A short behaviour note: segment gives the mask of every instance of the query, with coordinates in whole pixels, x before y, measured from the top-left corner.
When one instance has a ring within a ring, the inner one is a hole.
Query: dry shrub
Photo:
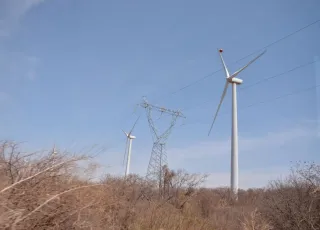
[[[244,214],[243,219],[241,222],[241,226],[243,230],[270,230],[274,228],[270,225],[270,224],[262,215],[258,210],[259,209],[256,209],[249,214],[251,215]]]
[[[89,167],[85,169],[79,169],[79,162],[88,161],[92,159],[87,156],[67,153],[24,153],[20,151],[19,144],[11,142],[1,142],[0,149],[0,229],[87,229],[140,230],[181,229],[199,230],[203,229],[236,230],[305,229],[319,229],[319,189],[319,168],[315,165],[298,169],[288,180],[274,182],[267,190],[259,189],[239,190],[239,201],[235,203],[231,198],[229,188],[208,189],[200,186],[205,179],[206,175],[189,174],[183,170],[171,171],[170,179],[164,182],[164,189],[159,189],[157,183],[149,181],[137,175],[130,175],[126,178],[106,175],[98,182],[91,181],[91,175],[95,167],[93,163],[81,163]]]
[[[88,160],[88,157],[83,155],[74,155],[66,153],[44,153],[40,152],[30,153],[25,153],[21,152],[17,143],[7,141],[3,141],[0,147],[0,179],[2,183],[0,189],[0,204],[1,202],[0,225],[1,229],[49,229],[61,225],[61,221],[71,213],[69,212],[82,207],[77,201],[79,194],[76,192],[81,188],[83,194],[90,189],[90,186],[96,186],[96,184],[91,184],[86,181],[80,180],[71,172],[77,167],[76,163],[82,160]],[[86,196],[81,199],[85,200]]]
[[[283,230],[308,229],[320,229],[320,194],[318,191],[320,184],[320,166],[313,163],[298,163],[296,167],[292,171],[291,175],[284,180],[280,180],[271,182],[268,189],[265,193],[261,205],[261,209],[265,217],[270,220],[275,229]]]

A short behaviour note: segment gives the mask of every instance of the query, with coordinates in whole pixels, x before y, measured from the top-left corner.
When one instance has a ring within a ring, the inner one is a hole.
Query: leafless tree
[[[299,162],[293,170],[290,176],[284,180],[280,180],[271,182],[268,189],[264,195],[264,199],[261,205],[261,209],[263,213],[272,223],[275,228],[281,230],[292,229],[290,230],[301,229],[320,229],[320,194],[317,192],[320,185],[320,166],[313,163],[303,163]]]

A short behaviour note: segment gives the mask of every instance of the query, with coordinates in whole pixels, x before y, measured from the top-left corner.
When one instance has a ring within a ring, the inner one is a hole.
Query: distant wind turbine
[[[56,144],[54,144],[51,154],[53,155],[51,156],[56,156],[57,154],[56,148]]]
[[[126,157],[127,157],[126,168],[125,172],[125,176],[127,176],[129,173],[130,166],[130,162],[132,146],[132,140],[136,138],[135,136],[131,135],[132,132],[136,124],[140,117],[140,115],[135,122],[130,132],[128,133],[123,130],[122,130],[124,134],[125,134],[127,138],[126,143],[125,152],[123,161],[123,165]],[[129,146],[128,144],[129,141]]]
[[[216,119],[222,103],[227,91],[229,83],[232,84],[232,124],[231,147],[231,190],[233,193],[236,200],[238,199],[238,127],[237,122],[238,124],[237,117],[237,97],[236,86],[241,84],[244,81],[236,77],[236,76],[264,54],[266,50],[260,54],[243,67],[238,70],[231,75],[230,75],[226,65],[222,56],[223,49],[220,49],[219,52],[220,58],[225,72],[226,78],[225,86],[216,112],[211,126],[208,135],[209,136],[212,129],[214,123]]]

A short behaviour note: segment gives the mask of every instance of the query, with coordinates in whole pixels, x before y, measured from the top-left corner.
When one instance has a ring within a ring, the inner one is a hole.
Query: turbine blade
[[[121,129],[124,134],[128,137],[128,133]]]
[[[212,129],[214,123],[216,119],[222,103],[227,91],[229,82],[228,83],[227,79],[225,85],[224,90],[221,97],[220,102],[219,104],[216,112],[212,123],[209,131],[208,136],[209,136]]]
[[[221,61],[223,65],[226,76],[226,78],[230,78],[228,77],[230,76],[226,65],[222,56],[222,50],[218,50],[220,57]]]
[[[123,159],[123,167],[125,165],[125,161],[127,154],[128,150],[127,152],[128,148],[128,139],[127,137],[126,142],[125,151]]]
[[[266,50],[264,51],[256,57],[243,67],[234,73],[232,74],[231,78],[235,77],[241,72],[245,69],[251,64],[254,62],[264,54],[266,53]]]
[[[130,136],[131,134],[134,129],[136,124],[140,118],[141,115],[139,115],[139,116],[135,122],[130,132],[129,133]]]

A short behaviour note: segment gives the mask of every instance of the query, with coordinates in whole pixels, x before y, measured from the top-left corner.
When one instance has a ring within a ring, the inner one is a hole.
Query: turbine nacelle
[[[263,55],[266,51],[266,50],[264,51],[256,57],[249,62],[244,66],[235,72],[234,72],[231,76],[226,65],[223,58],[222,54],[223,50],[221,49],[219,50],[219,54],[223,67],[223,68],[225,72],[226,78],[229,82],[229,79],[235,78],[238,74],[248,67],[248,66],[254,62]],[[238,83],[239,81],[233,83],[241,84],[243,82],[239,83]]]
[[[131,129],[130,133],[128,133],[123,130],[122,130],[126,137],[130,139],[135,139],[136,137],[132,135],[131,134],[132,130]]]
[[[122,131],[125,135],[127,138],[126,143],[124,156],[123,161],[123,165],[127,157],[127,162],[126,166],[125,175],[126,177],[129,173],[130,163],[130,159],[132,144],[132,140],[137,138],[136,137],[136,136],[131,135],[132,131],[133,133],[134,128],[140,117],[140,115],[135,122],[132,128],[129,133],[128,133],[123,130]]]
[[[227,78],[227,81],[230,83],[235,83],[240,85],[241,83],[242,85],[243,80],[235,77],[231,77]]]
[[[229,84],[229,83],[242,84],[243,80],[238,78],[236,78],[236,76],[259,58],[266,52],[266,50],[253,59],[244,66],[232,74],[230,76],[230,74],[224,60],[222,55],[223,51],[224,50],[220,49],[218,51],[222,63],[226,78],[226,80],[223,92],[221,97],[220,102],[217,109],[212,123],[209,131],[208,135],[210,135],[211,130],[216,119],[222,103],[227,92],[227,91]]]
[[[229,84],[232,84],[232,120],[231,143],[231,176],[230,180],[231,186],[230,186],[234,196],[235,200],[238,200],[238,131],[237,108],[237,95],[236,91],[237,85],[242,83],[244,81],[235,77],[265,53],[265,51],[263,52],[234,73],[230,75],[226,65],[223,59],[222,55],[223,49],[219,49],[219,54],[223,67],[225,73],[226,79],[223,92],[217,109],[212,123],[209,131],[208,135],[210,135],[211,130],[216,119],[222,103],[226,95]]]

